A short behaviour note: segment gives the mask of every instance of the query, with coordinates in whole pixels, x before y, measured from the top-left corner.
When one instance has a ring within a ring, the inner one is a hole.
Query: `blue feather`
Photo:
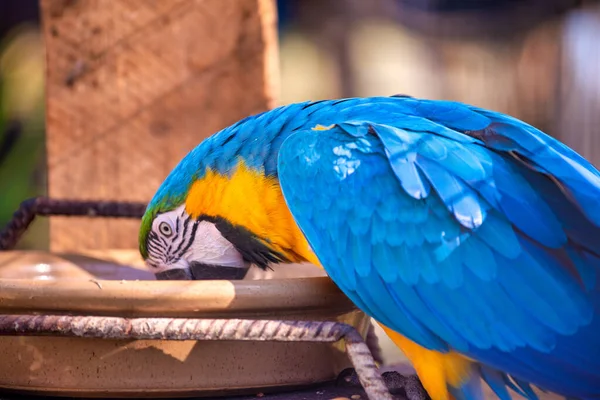
[[[456,400],[484,400],[484,397],[481,385],[480,378],[478,374],[472,374],[468,377],[467,381],[462,384],[460,388],[455,388],[449,385],[449,390]]]
[[[587,165],[576,168],[569,165],[578,159],[573,153],[522,122],[489,112],[483,113],[458,103],[428,101],[401,98],[397,107],[388,99],[377,105],[389,111],[368,113],[369,103],[361,100],[360,107],[325,132],[299,132],[285,141],[280,152],[280,161],[304,150],[296,138],[309,136],[312,148],[321,150],[318,162],[303,167],[317,172],[304,182],[302,175],[288,178],[287,168],[279,168],[282,191],[299,226],[310,224],[310,211],[295,210],[293,194],[295,188],[322,193],[334,191],[338,197],[354,195],[355,187],[373,187],[360,190],[357,214],[366,215],[373,210],[370,223],[354,218],[335,221],[335,231],[357,237],[356,245],[371,249],[371,269],[365,268],[363,255],[346,257],[341,253],[329,263],[330,244],[314,249],[327,271],[361,270],[354,292],[345,292],[370,315],[418,343],[433,349],[443,349],[442,342],[500,372],[483,377],[503,398],[507,396],[506,386],[534,400],[530,384],[582,399],[600,398],[600,384],[590,387],[592,376],[600,381],[600,358],[591,356],[587,346],[594,346],[600,339],[586,336],[592,327],[600,325],[598,314],[600,259],[593,251],[600,245],[600,232],[587,199],[600,194],[594,182],[597,172]],[[357,161],[351,179],[332,179],[334,160],[326,150],[355,140],[370,141],[369,151],[344,155],[346,162]],[[551,163],[564,165],[560,174]],[[548,174],[556,178],[562,187],[547,178]],[[333,208],[345,209],[332,201]],[[327,235],[334,243],[337,237]],[[574,365],[586,365],[585,370]]]
[[[193,182],[209,170],[229,174],[241,158],[250,168],[278,178],[289,210],[331,278],[366,313],[424,347],[439,351],[456,350],[482,363],[481,376],[503,400],[507,400],[507,387],[535,400],[530,384],[581,400],[600,400],[600,206],[600,171],[566,146],[521,121],[502,114],[451,101],[431,101],[402,97],[378,97],[297,103],[244,119],[206,140],[183,159],[157,191],[148,208],[151,215],[180,205]],[[469,385],[452,392],[460,399],[471,400],[475,395]],[[320,131],[312,130],[318,125],[332,128]]]
[[[483,379],[497,396],[498,396],[500,400],[511,400],[511,397],[506,387],[506,382],[504,378],[504,374],[485,366],[481,366],[481,375]]]

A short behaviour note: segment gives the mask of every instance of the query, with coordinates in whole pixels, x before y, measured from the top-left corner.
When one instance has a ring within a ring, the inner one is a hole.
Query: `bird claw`
[[[383,372],[382,377],[391,394],[401,396],[409,400],[432,400],[422,385],[418,377],[413,374],[405,376],[395,371]],[[347,368],[340,373],[336,381],[336,385],[348,387],[360,387],[361,385],[358,376],[353,368]]]
[[[410,375],[404,376],[397,372],[393,371],[389,371],[382,374],[384,381],[392,394],[404,394],[408,400],[431,400],[431,399],[421,383],[417,375]]]

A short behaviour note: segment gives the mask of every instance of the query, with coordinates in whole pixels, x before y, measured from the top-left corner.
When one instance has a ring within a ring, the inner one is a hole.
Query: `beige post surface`
[[[148,201],[169,172],[186,153],[211,134],[243,117],[272,107],[276,78],[276,12],[273,0],[40,0],[47,57],[47,140],[49,197],[60,198]],[[131,221],[56,218],[51,219],[50,250],[67,251],[137,247],[138,221]]]

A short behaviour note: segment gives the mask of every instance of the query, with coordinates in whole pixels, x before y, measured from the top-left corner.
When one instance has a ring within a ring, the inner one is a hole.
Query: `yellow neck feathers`
[[[230,178],[208,169],[204,177],[194,182],[187,196],[185,205],[187,213],[194,218],[203,215],[214,217],[222,217],[234,225],[243,226],[260,238],[270,240],[267,244],[275,250],[283,254],[292,262],[300,262],[307,261],[316,265],[320,265],[287,207],[277,180],[266,176],[259,171],[248,168],[244,163],[240,161]]]

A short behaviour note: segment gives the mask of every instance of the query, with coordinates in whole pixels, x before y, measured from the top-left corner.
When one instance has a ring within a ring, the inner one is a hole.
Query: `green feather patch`
[[[166,212],[172,211],[185,202],[186,194],[175,197],[168,197],[161,200],[153,199],[148,206],[144,215],[142,218],[139,234],[139,250],[141,255],[145,260],[148,256],[147,239],[152,227],[152,224],[157,215]]]

